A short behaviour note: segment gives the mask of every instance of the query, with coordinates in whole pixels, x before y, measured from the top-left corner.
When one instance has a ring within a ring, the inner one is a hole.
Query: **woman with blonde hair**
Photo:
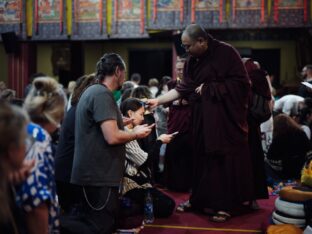
[[[57,81],[49,77],[39,77],[34,80],[32,88],[25,101],[24,106],[29,115],[32,122],[27,127],[27,132],[31,139],[31,144],[30,148],[26,153],[26,159],[31,159],[35,160],[35,166],[27,179],[21,186],[17,188],[17,202],[26,212],[26,222],[29,233],[58,233],[59,222],[58,217],[58,207],[54,174],[54,153],[52,149],[51,138],[50,134],[58,129],[63,118],[66,104],[66,95]]]

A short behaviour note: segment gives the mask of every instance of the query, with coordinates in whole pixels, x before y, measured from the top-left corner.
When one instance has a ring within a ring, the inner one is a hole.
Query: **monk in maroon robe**
[[[244,201],[251,201],[254,193],[251,164],[248,146],[248,132],[247,115],[248,99],[250,91],[250,81],[240,57],[238,53],[232,46],[214,39],[199,25],[192,24],[185,29],[182,35],[182,45],[189,55],[184,68],[184,80],[177,87],[166,94],[156,99],[148,100],[151,107],[182,97],[187,97],[192,107],[193,155],[194,172],[190,202],[193,209],[200,210],[205,208],[214,211],[211,221],[224,222],[233,214],[240,210]]]

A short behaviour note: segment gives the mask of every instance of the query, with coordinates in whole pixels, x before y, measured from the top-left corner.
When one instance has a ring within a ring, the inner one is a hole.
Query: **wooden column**
[[[31,74],[35,73],[36,69],[36,48],[34,44],[25,42],[19,43],[20,49],[18,54],[8,54],[8,84],[9,88],[15,90],[17,98],[23,98],[24,94],[25,88],[29,82],[29,78]]]

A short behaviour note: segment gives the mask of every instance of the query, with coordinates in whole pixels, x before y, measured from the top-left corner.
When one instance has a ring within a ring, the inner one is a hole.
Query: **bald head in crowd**
[[[182,41],[182,46],[188,54],[189,54],[194,57],[200,57],[208,48],[208,35],[204,28],[203,29],[200,25],[194,24],[190,24],[192,25],[187,26],[185,30],[183,31],[181,39]]]

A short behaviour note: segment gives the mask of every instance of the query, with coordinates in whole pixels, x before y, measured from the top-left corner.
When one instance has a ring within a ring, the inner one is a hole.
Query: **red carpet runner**
[[[198,214],[190,213],[179,213],[175,212],[170,218],[166,219],[156,219],[152,225],[148,225],[139,233],[146,234],[195,234],[214,233],[218,234],[227,233],[264,233],[266,229],[269,224],[272,211],[274,207],[275,196],[270,196],[270,199],[266,200],[258,200],[261,209],[259,211],[255,211],[251,213],[236,217],[231,218],[228,222],[220,224],[211,222],[208,220],[208,216]],[[171,197],[175,199],[176,203],[179,204],[187,199],[188,195],[184,193],[183,194],[179,193],[167,192]]]

